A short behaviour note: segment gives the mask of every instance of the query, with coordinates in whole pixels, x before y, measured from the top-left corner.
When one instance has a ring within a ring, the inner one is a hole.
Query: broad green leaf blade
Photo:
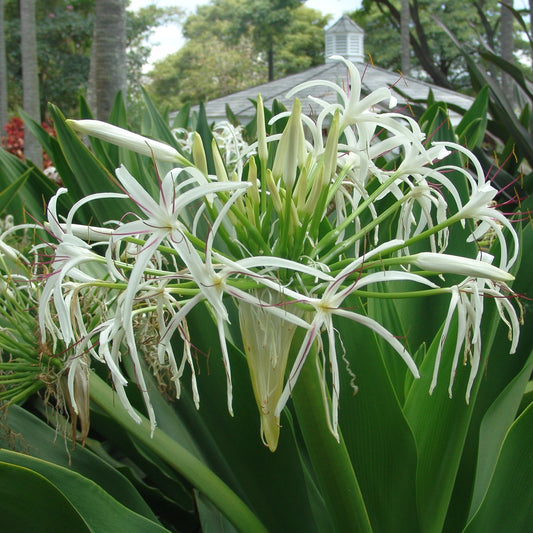
[[[455,131],[459,138],[458,143],[467,147],[471,150],[480,146],[485,137],[488,116],[487,113],[489,93],[489,88],[486,86],[481,89],[472,105],[466,112],[460,122],[457,126]]]
[[[520,303],[510,300],[516,308],[519,304],[523,308],[526,321],[520,332],[520,341],[516,354],[509,354],[510,346],[507,326],[502,323],[491,298],[486,298],[481,338],[483,349],[482,355],[483,373],[476,378],[479,387],[471,401],[475,403],[452,498],[449,507],[445,527],[445,533],[454,533],[463,528],[469,515],[476,476],[477,462],[485,460],[479,456],[486,441],[480,435],[480,428],[487,412],[499,397],[504,398],[506,389],[512,395],[513,380],[522,372],[530,354],[533,343],[533,305],[529,299],[523,299]],[[512,288],[519,295],[531,295],[533,286],[533,272],[528,261],[523,259],[530,257],[533,247],[533,227],[529,224],[522,230],[518,227],[522,247],[518,262],[514,268],[515,280]],[[509,423],[515,415],[517,406],[513,406],[514,401],[506,402],[510,412],[505,415]],[[499,252],[496,245],[490,252],[498,258]],[[498,433],[505,432],[507,427],[498,430],[497,426],[493,429]],[[522,209],[527,210],[530,206],[525,202]],[[485,468],[494,468],[487,465],[485,461]]]
[[[6,187],[0,189],[0,215],[4,213],[10,203],[24,185],[28,178],[31,173],[31,169],[26,170],[19,178]]]
[[[189,513],[193,511],[194,504],[189,483],[184,479],[156,453],[152,451],[133,437],[113,419],[94,407],[91,413],[91,424],[99,433],[104,435],[109,442],[147,475],[152,482],[179,511]]]
[[[54,193],[57,187],[35,167],[30,167],[26,164],[22,162],[14,155],[0,148],[0,190],[10,187],[10,186],[31,168],[31,173],[19,193],[11,199],[9,210],[14,216],[16,223],[28,222],[25,212],[38,221],[42,220],[44,212],[44,201]]]
[[[313,345],[302,367],[298,380],[292,395],[297,417],[308,453],[310,462],[315,474],[318,486],[322,494],[336,532],[349,531],[356,533],[371,533],[372,529],[369,516],[357,477],[341,432],[339,430],[339,439],[338,443],[330,430],[324,404],[321,382],[319,374],[321,373],[319,355]],[[300,343],[303,339],[303,333],[297,331],[292,345],[293,361],[298,352]]]
[[[533,522],[533,445],[533,405],[530,405],[520,416],[511,427],[504,442],[498,462],[487,493],[479,510],[465,529],[463,533],[485,533],[489,531],[506,531],[510,532],[529,531]]]
[[[133,511],[142,515],[152,520],[156,520],[155,515],[128,480],[114,468],[105,462],[86,448],[78,445],[71,450],[72,442],[62,442],[56,431],[34,415],[17,405],[11,405],[7,411],[6,428],[5,432],[0,433],[0,446],[24,453],[72,470],[90,479],[99,485],[118,501]]]
[[[533,380],[530,380],[527,385],[524,392],[519,409],[519,413],[523,412],[532,402],[533,404]]]
[[[317,531],[307,494],[302,488],[306,486],[304,474],[301,468],[299,454],[290,427],[282,428],[277,450],[274,454],[262,443],[260,433],[260,419],[251,384],[248,367],[244,354],[232,345],[228,343],[233,385],[233,401],[234,417],[229,416],[226,401],[226,377],[217,334],[206,308],[202,307],[193,311],[188,317],[189,332],[198,356],[198,368],[197,377],[200,396],[200,407],[197,412],[182,405],[182,399],[174,403],[175,407],[187,423],[193,435],[197,426],[208,432],[209,439],[203,433],[197,442],[203,455],[218,475],[233,488],[258,516],[270,532],[305,531],[310,533]],[[189,393],[189,386],[184,386],[188,377],[184,376],[182,395]],[[236,318],[231,323],[231,328],[239,328]],[[225,478],[227,468],[232,473],[231,478]],[[238,330],[233,333],[233,338],[241,338]],[[221,456],[225,459],[222,466],[219,460]],[[238,483],[237,487],[233,485],[235,479]]]
[[[340,406],[339,418],[342,431],[371,521],[373,531],[377,533],[397,532],[414,533],[419,531],[416,503],[416,471],[417,459],[414,439],[403,413],[394,387],[389,377],[388,366],[398,364],[390,358],[401,358],[394,350],[381,353],[380,344],[371,330],[346,319],[341,319],[334,324],[344,345],[337,348],[339,354],[346,350],[343,360],[339,360],[339,369],[341,377]],[[360,303],[353,299],[346,305],[358,310],[362,308]]]
[[[490,481],[497,465],[498,456],[507,431],[513,421],[516,412],[520,404],[525,387],[533,370],[533,352],[532,352],[522,370],[511,382],[488,410],[481,424],[480,431],[480,440],[475,485],[472,500],[470,517],[478,510],[489,487]]]
[[[404,413],[413,432],[418,452],[417,479],[417,498],[421,530],[426,533],[440,533],[445,520],[463,450],[474,403],[466,404],[464,395],[468,379],[468,369],[460,367],[455,378],[453,399],[448,397],[448,383],[455,346],[455,342],[447,341],[444,346],[437,387],[430,396],[429,391],[437,349],[440,342],[440,331],[429,348],[424,361],[420,367],[421,378],[413,383],[405,404]],[[452,323],[447,339],[454,339],[456,335],[456,324]]]
[[[215,169],[212,148],[212,142],[213,136],[211,128],[208,122],[205,106],[201,103],[199,107],[198,117],[196,127],[196,131],[200,136],[202,140],[205,152],[209,174],[215,174]]]
[[[140,424],[136,423],[121,404],[116,404],[113,390],[94,373],[90,375],[91,398],[107,415],[113,419],[115,424],[121,427],[146,448],[157,455],[176,471],[180,473],[208,497],[232,522],[237,527],[250,532],[264,533],[267,531],[258,518],[240,498],[211,470],[184,448],[179,445],[158,428],[151,430],[150,423],[146,418],[141,416]]]
[[[190,104],[186,103],[188,104],[184,104],[174,118],[172,125],[172,128],[179,129],[187,129],[189,125],[190,109]]]
[[[110,531],[133,531],[141,533],[161,533],[168,531],[159,524],[133,512],[119,503],[100,487],[89,479],[67,469],[48,462],[15,452],[0,449],[0,461],[16,464],[34,471],[42,475],[67,497],[73,507],[83,518],[93,533],[106,533]]]
[[[396,300],[388,298],[368,298],[368,315],[369,315],[397,337],[405,340],[408,349],[412,349],[407,344],[408,336],[399,314]],[[400,405],[403,405],[405,398],[405,382],[409,379],[408,375],[412,376],[405,363],[397,354],[397,352],[381,337],[376,338],[382,356],[386,362],[385,367],[396,396]],[[394,284],[377,284],[373,290],[379,293],[385,293],[389,290],[394,290]]]
[[[234,527],[206,497],[201,493],[195,490],[196,501],[199,517],[200,515],[201,527],[202,533],[239,533]]]
[[[464,526],[466,519],[477,509],[469,504],[475,489],[479,492],[484,470],[492,471],[495,465],[490,462],[496,459],[494,453],[498,451],[502,440],[519,407],[520,398],[528,372],[527,367],[531,365],[531,347],[533,343],[533,303],[528,299],[521,299],[520,304],[523,308],[525,321],[520,333],[520,342],[515,354],[509,354],[510,344],[507,327],[501,321],[495,310],[494,303],[489,299],[486,303],[485,323],[482,335],[486,368],[480,382],[469,432],[465,446],[460,470],[447,520],[451,529],[446,530],[453,532]],[[528,260],[533,250],[533,228],[529,223],[521,233],[521,256],[515,272],[516,278],[512,288],[517,294],[529,296],[533,291],[533,271]],[[485,418],[490,411],[500,413],[501,416]],[[525,202],[523,208],[527,210],[530,206]],[[497,250],[490,250],[497,256]],[[519,303],[511,301],[517,307]],[[478,488],[474,489],[474,482]]]
[[[42,475],[27,468],[4,462],[0,462],[0,507],[2,530],[12,533],[26,533],[32,531],[63,533],[89,533],[91,530],[77,511],[60,490]]]

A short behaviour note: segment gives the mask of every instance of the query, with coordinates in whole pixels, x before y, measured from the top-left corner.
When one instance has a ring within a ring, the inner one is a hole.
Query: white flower
[[[512,225],[505,215],[491,205],[498,191],[488,183],[483,183],[472,191],[471,198],[467,203],[456,215],[457,218],[471,218],[481,222],[473,232],[468,240],[469,242],[480,239],[491,229],[497,236],[501,247],[500,268],[505,270],[509,270],[515,262],[518,256],[519,246],[519,241],[518,236]],[[513,252],[512,257],[508,258],[507,242],[502,230],[501,226],[505,227],[510,234],[513,240]]]
[[[475,279],[470,277],[458,285],[453,286],[448,289],[452,296],[450,302],[436,356],[430,391],[431,394],[436,387],[441,358],[453,316],[457,312],[457,334],[448,391],[451,397],[461,349],[464,345],[464,364],[469,358],[471,368],[465,396],[468,404],[474,381],[480,367],[482,348],[481,321],[484,312],[485,298],[489,298],[495,302],[500,318],[509,328],[509,338],[511,342],[510,353],[514,353],[518,344],[520,328],[520,322],[515,309],[505,293],[512,293],[505,283],[495,283],[489,279]],[[480,253],[478,262],[486,263],[489,267],[493,258],[490,254]]]
[[[54,237],[58,240],[58,244],[54,245],[55,251],[50,274],[47,275],[46,282],[40,297],[39,316],[40,335],[44,341],[47,329],[52,335],[55,345],[57,338],[62,338],[67,345],[76,341],[72,324],[70,307],[63,293],[64,280],[67,276],[81,283],[95,281],[94,277],[85,272],[80,268],[84,263],[101,262],[103,258],[91,250],[97,243],[91,245],[66,231],[59,222],[57,214],[57,201],[60,196],[68,191],[61,187],[50,201],[47,208],[48,220],[48,228]],[[57,329],[51,316],[50,305],[52,299],[56,310],[60,327]],[[44,246],[39,245],[35,247],[36,251]]]
[[[333,281],[329,283],[321,298],[314,298],[285,289],[282,293],[301,303],[306,303],[314,308],[314,315],[291,370],[286,384],[275,411],[275,415],[279,416],[287,401],[295,385],[305,360],[311,349],[314,342],[320,338],[322,327],[327,331],[329,349],[328,360],[332,376],[331,411],[328,415],[328,421],[332,432],[338,440],[338,405],[340,385],[336,349],[335,329],[333,323],[333,315],[340,316],[361,324],[375,332],[391,345],[403,359],[414,376],[419,377],[418,369],[411,356],[395,336],[375,320],[365,315],[341,309],[342,302],[353,292],[373,283],[396,281],[411,281],[435,288],[436,285],[420,276],[402,271],[387,271],[372,273],[359,278],[343,287],[348,278],[358,274],[363,263],[370,258],[398,245],[398,241],[391,241],[383,244],[352,262],[339,273]],[[323,376],[322,387],[326,387],[326,380]],[[322,344],[319,342],[319,349],[322,350]]]

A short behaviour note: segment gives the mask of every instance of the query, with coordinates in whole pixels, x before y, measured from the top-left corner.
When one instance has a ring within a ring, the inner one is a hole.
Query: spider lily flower
[[[461,219],[471,218],[480,222],[469,238],[469,242],[480,239],[490,230],[494,231],[498,239],[501,246],[501,250],[500,267],[505,270],[509,270],[512,266],[518,257],[519,243],[518,235],[505,215],[491,205],[498,191],[488,183],[484,183],[474,188],[470,199],[460,211],[455,216]],[[507,241],[502,231],[501,226],[505,227],[510,234],[513,240],[513,255],[508,259]]]
[[[481,321],[486,297],[494,301],[501,319],[507,326],[509,330],[509,338],[511,342],[510,353],[515,353],[518,344],[520,329],[520,321],[516,311],[505,293],[511,293],[510,289],[503,283],[496,283],[486,278],[477,279],[470,277],[459,284],[448,288],[451,298],[440,341],[436,356],[432,381],[430,387],[430,394],[434,391],[437,381],[442,354],[453,316],[457,314],[458,328],[448,390],[449,396],[452,397],[452,391],[461,350],[464,346],[464,365],[469,359],[471,368],[465,395],[466,402],[468,403],[473,385],[480,366],[482,349]],[[493,259],[492,255],[485,253],[480,253],[478,262],[490,265]]]
[[[140,135],[110,124],[101,121],[89,119],[79,120],[66,119],[67,124],[74,130],[80,133],[90,135],[116,145],[155,159],[185,166],[192,164],[174,148],[167,144]]]
[[[282,412],[311,353],[322,359],[321,393],[331,432],[339,439],[338,418],[340,380],[338,362],[339,341],[335,323],[339,318],[359,323],[384,339],[407,365],[407,370],[418,378],[418,370],[407,348],[381,323],[370,315],[345,308],[350,297],[372,298],[371,284],[416,287],[404,296],[414,297],[417,291],[452,294],[444,326],[445,338],[453,317],[458,316],[459,331],[453,364],[455,370],[460,350],[468,344],[467,355],[472,365],[468,395],[480,363],[481,345],[480,324],[486,295],[495,301],[500,318],[509,328],[512,351],[517,346],[519,321],[504,284],[514,279],[508,272],[518,253],[518,238],[506,218],[492,207],[495,192],[485,181],[480,165],[469,151],[451,143],[431,143],[413,119],[377,108],[395,104],[389,88],[382,88],[361,99],[361,78],[355,66],[341,58],[346,64],[351,86],[349,94],[331,82],[311,82],[295,88],[291,94],[321,83],[340,95],[336,104],[314,99],[321,109],[316,119],[305,115],[298,99],[292,110],[272,117],[270,123],[289,118],[282,134],[267,135],[262,100],[258,97],[257,142],[248,147],[239,131],[227,125],[214,129],[212,150],[215,176],[209,175],[205,152],[197,134],[177,134],[192,163],[169,146],[98,122],[76,121],[72,126],[138,152],[186,167],[172,170],[159,183],[159,198],[153,198],[123,166],[115,172],[123,193],[102,193],[80,200],[61,222],[55,213],[48,227],[57,240],[55,264],[57,274],[46,290],[43,307],[56,305],[57,319],[43,310],[44,327],[71,340],[108,366],[120,401],[137,421],[125,391],[127,381],[121,370],[122,351],[126,346],[154,429],[156,422],[143,376],[137,326],[144,319],[159,343],[149,357],[168,369],[179,397],[185,368],[190,368],[194,404],[200,405],[192,354],[191,311],[204,302],[216,329],[213,341],[219,343],[226,375],[228,411],[232,413],[233,386],[227,342],[241,336],[261,424],[261,438],[272,451],[278,446]],[[447,255],[448,228],[469,218],[479,223],[469,240],[479,239],[489,229],[501,241],[500,269],[484,259]],[[85,202],[112,197],[128,198],[135,206],[135,219],[120,217],[111,230],[79,226],[74,223],[75,210]],[[97,326],[85,324],[78,297],[80,284],[106,285],[104,281],[89,279],[85,262],[105,267],[112,296]],[[457,173],[469,186],[470,198],[461,197],[448,173]],[[230,299],[238,311],[238,324],[230,324],[227,303]],[[501,226],[513,233],[513,255],[508,252]],[[465,159],[464,169],[449,163],[450,151]],[[184,344],[181,360],[174,353],[176,336]],[[294,332],[302,333],[303,342],[294,347]],[[385,290],[379,296],[397,298],[399,293]],[[442,274],[455,274],[451,288]],[[321,137],[324,125],[330,126],[327,140]],[[296,360],[291,366],[286,362],[292,349]],[[93,246],[103,246],[106,253],[95,254]],[[428,250],[411,255],[410,246]],[[55,212],[57,199],[52,199],[50,212]],[[385,234],[397,238],[384,242]],[[98,348],[90,348],[98,337]]]
[[[200,288],[200,292],[212,306],[217,317],[227,321],[227,312],[220,299],[216,288],[212,284],[203,262],[195,248],[186,235],[186,227],[179,219],[182,212],[190,203],[217,193],[239,189],[243,191],[251,184],[233,182],[211,183],[191,189],[177,196],[176,192],[175,173],[171,172],[167,174],[160,184],[160,200],[156,202],[123,166],[116,170],[117,177],[128,195],[147,217],[119,226],[112,237],[110,244],[116,239],[120,240],[132,235],[146,235],[146,241],[137,254],[135,264],[129,276],[128,283],[121,306],[121,312],[117,318],[122,324],[132,360],[136,369],[141,390],[146,390],[136,345],[132,319],[132,311],[135,297],[143,278],[145,269],[159,246],[163,241],[176,250]],[[155,426],[155,419],[151,419],[152,430]],[[228,375],[228,388],[231,381]]]
[[[57,338],[61,338],[68,344],[75,341],[70,310],[63,293],[63,286],[66,276],[81,283],[95,281],[94,277],[81,270],[80,266],[86,263],[99,262],[103,258],[91,250],[97,243],[91,245],[79,238],[65,231],[59,222],[57,211],[57,201],[60,196],[68,191],[64,188],[60,188],[52,198],[47,206],[48,220],[48,227],[51,233],[58,241],[51,267],[51,272],[48,276],[40,298],[41,304],[39,308],[39,322],[41,338],[46,339],[47,329],[52,335],[55,347]],[[59,331],[53,321],[51,315],[49,303],[52,298],[60,326]],[[38,245],[33,250],[37,250],[42,246]]]
[[[360,257],[344,268],[326,288],[321,298],[310,297],[287,290],[283,293],[301,303],[306,303],[314,308],[314,316],[309,326],[275,410],[275,415],[279,416],[287,402],[292,390],[295,386],[303,365],[315,342],[319,339],[323,327],[326,331],[329,346],[328,361],[332,377],[331,398],[331,410],[327,412],[330,429],[334,436],[339,440],[338,427],[338,406],[340,386],[336,349],[335,329],[333,323],[333,315],[340,316],[361,324],[370,329],[387,341],[405,362],[415,378],[419,378],[419,372],[411,356],[406,349],[395,336],[375,320],[365,315],[346,310],[341,308],[342,302],[355,291],[373,283],[396,281],[410,281],[434,288],[437,286],[421,276],[401,271],[388,271],[372,273],[360,278],[353,282],[347,282],[347,278],[358,273],[364,262],[372,257],[398,245],[399,241],[392,241],[378,246],[371,252]],[[322,386],[326,397],[326,379],[323,375]],[[319,341],[318,346],[320,352],[323,348]]]

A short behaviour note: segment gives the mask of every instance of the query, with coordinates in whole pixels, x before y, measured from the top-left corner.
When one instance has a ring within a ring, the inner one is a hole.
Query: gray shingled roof
[[[331,26],[327,30],[328,33],[347,33],[351,32],[360,33],[364,33],[364,31],[356,22],[351,19],[348,15],[345,14]]]
[[[230,108],[240,121],[245,123],[252,119],[255,114],[255,108],[251,100],[256,100],[258,94],[262,95],[266,107],[270,109],[275,98],[290,109],[294,98],[289,99],[285,96],[293,88],[302,83],[312,80],[326,80],[340,84],[346,91],[348,80],[347,67],[340,61],[333,61],[322,65],[267,83],[207,102],[206,111],[209,120],[219,121],[226,118],[226,105]],[[401,94],[396,94],[399,109],[405,109],[409,101],[426,100],[431,89],[436,100],[454,104],[464,109],[469,108],[472,102],[471,98],[456,92],[408,77],[403,77],[397,73],[363,63],[354,63],[362,77],[362,97],[380,87],[395,87],[408,98],[408,102]],[[302,101],[303,110],[307,115],[316,116],[321,108],[306,97],[311,95],[333,103],[338,101],[337,95],[333,89],[323,86],[314,86],[303,91],[296,96]]]

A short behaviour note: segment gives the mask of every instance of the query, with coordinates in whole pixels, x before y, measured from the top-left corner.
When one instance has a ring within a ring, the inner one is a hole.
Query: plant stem
[[[267,533],[266,529],[261,523],[257,517],[229,487],[204,464],[160,429],[156,428],[152,436],[150,436],[150,422],[140,414],[142,421],[139,425],[132,419],[120,403],[116,401],[116,396],[112,388],[92,371],[90,377],[90,399],[106,412],[115,422],[124,428],[127,432],[160,457],[184,477],[210,500],[228,519],[238,530],[244,533]]]
[[[303,366],[292,396],[297,416],[322,495],[329,510],[331,519],[338,533],[371,533],[372,529],[361,491],[346,447],[340,433],[340,442],[336,441],[329,428],[317,366],[315,362],[316,353],[313,348]],[[293,349],[298,343],[293,343]]]

